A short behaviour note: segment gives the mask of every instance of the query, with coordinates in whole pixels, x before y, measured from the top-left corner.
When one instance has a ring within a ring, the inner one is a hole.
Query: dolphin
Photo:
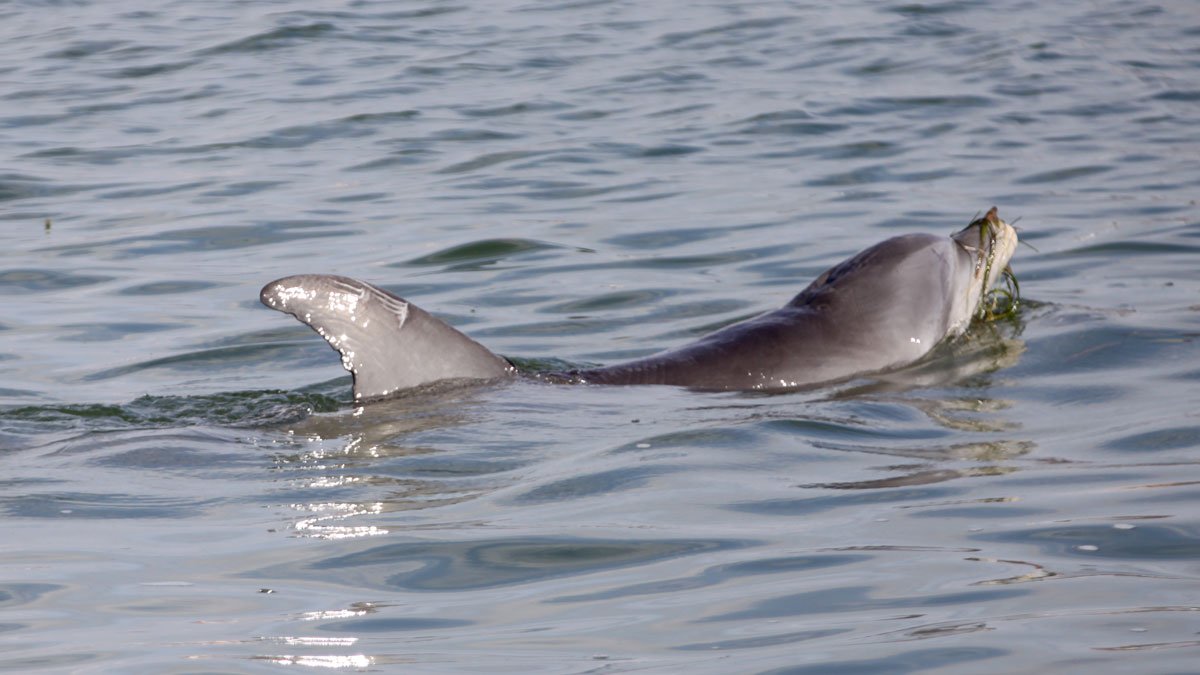
[[[692,343],[648,357],[604,367],[533,374],[546,381],[619,385],[673,385],[702,390],[791,390],[895,369],[920,359],[942,341],[961,334],[981,309],[987,292],[999,281],[1017,247],[1017,230],[999,218],[995,207],[953,235],[907,234],[887,239],[828,269],[783,307],[718,330]],[[518,370],[512,363],[412,303],[370,283],[335,275],[296,275],[272,281],[261,290],[260,299],[267,307],[288,313],[315,330],[341,355],[343,366],[352,374],[355,401],[362,402],[388,397],[408,389],[445,380],[493,380],[517,376]]]

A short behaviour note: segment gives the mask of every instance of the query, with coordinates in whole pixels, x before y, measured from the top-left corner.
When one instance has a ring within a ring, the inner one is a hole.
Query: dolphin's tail
[[[292,315],[319,333],[342,356],[342,364],[353,375],[355,400],[360,401],[387,396],[397,391],[440,380],[453,379],[492,379],[515,372],[511,364],[447,324],[407,301],[373,285],[346,277],[327,275],[297,275],[270,282],[260,291],[260,299],[266,306]]]

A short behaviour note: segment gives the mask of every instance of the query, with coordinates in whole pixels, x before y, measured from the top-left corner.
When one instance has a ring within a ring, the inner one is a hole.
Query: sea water
[[[521,2],[176,0],[162,3],[13,0],[0,9],[0,668],[11,672],[611,672],[798,673],[1197,672],[1200,656],[1200,12],[1194,2]],[[827,267],[886,237],[911,232],[950,233],[995,204],[1026,241],[1012,261],[1024,299],[1016,317],[982,325],[905,372],[775,396],[648,387],[557,386],[525,381],[429,391],[357,408],[336,354],[306,327],[257,303],[261,285],[296,272],[349,274],[396,291],[528,368],[602,364],[650,354],[784,303]]]

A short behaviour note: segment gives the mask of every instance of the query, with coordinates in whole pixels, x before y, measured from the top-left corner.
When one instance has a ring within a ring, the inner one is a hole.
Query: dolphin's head
[[[973,275],[968,290],[968,303],[971,313],[974,314],[984,296],[1002,277],[1017,247],[1018,237],[1015,228],[999,218],[996,207],[992,207],[984,216],[975,220],[962,230],[952,235],[953,239],[972,256],[974,263]]]

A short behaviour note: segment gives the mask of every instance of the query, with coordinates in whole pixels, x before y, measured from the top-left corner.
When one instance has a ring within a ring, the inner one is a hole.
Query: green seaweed
[[[985,287],[976,314],[976,318],[986,323],[1015,315],[1020,304],[1020,294],[1019,283],[1010,265],[1006,265],[1001,274],[1005,287],[986,288],[991,277],[995,254],[996,233],[994,229],[994,220],[999,220],[994,206],[984,217],[975,219],[970,225],[978,225],[980,238],[979,243],[980,259],[979,263],[984,265],[984,278]]]
[[[981,301],[977,315],[980,320],[987,322],[1010,317],[1016,315],[1020,302],[1020,292],[1019,283],[1015,274],[1010,266],[1006,266],[1002,273],[1002,278],[1005,284],[1004,288],[997,287],[988,291]]]

